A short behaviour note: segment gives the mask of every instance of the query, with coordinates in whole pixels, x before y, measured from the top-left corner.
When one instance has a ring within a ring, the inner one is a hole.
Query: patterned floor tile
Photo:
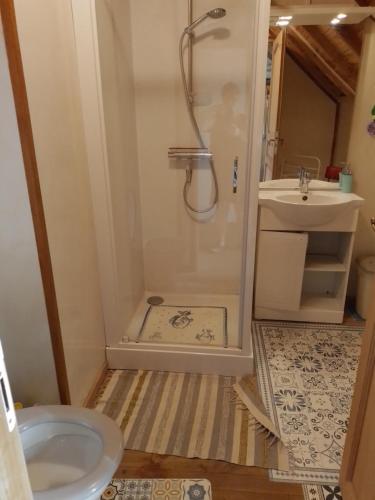
[[[343,500],[339,486],[314,485],[303,485],[303,491],[305,500]]]
[[[360,350],[362,327],[266,322],[258,322],[255,326],[255,347],[258,379],[266,406],[279,430],[283,441],[288,448],[291,472],[272,471],[271,476],[274,480],[309,482],[327,484],[337,484],[340,465],[347,430],[352,396]]]
[[[113,479],[103,494],[100,500],[212,500],[211,485],[209,481],[204,479],[140,479]]]

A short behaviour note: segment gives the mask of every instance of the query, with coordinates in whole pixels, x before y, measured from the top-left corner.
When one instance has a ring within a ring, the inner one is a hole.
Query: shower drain
[[[165,300],[161,297],[159,296],[152,296],[147,299],[147,303],[151,305],[158,306],[156,305],[161,305],[164,301]]]

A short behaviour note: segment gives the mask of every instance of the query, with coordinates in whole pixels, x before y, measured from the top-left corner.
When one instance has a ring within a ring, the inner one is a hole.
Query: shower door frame
[[[242,259],[239,318],[239,346],[226,348],[169,344],[115,343],[110,339],[121,339],[125,333],[121,321],[116,252],[114,243],[115,237],[111,204],[111,192],[103,106],[95,0],[71,0],[76,42],[76,50],[86,145],[89,164],[89,173],[92,196],[100,281],[106,334],[107,358],[110,368],[135,368],[222,373],[239,375],[253,371],[253,357],[251,327],[253,315],[253,288],[254,282],[258,213],[258,190],[262,149],[262,126],[264,118],[265,84],[264,74],[267,60],[270,0],[255,0],[255,14],[252,50],[253,69],[250,81],[250,99],[248,149],[246,167],[246,180],[244,212]]]

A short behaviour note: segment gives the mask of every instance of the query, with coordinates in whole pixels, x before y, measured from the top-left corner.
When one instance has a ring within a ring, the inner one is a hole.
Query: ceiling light
[[[341,13],[340,12],[337,16],[336,15],[337,19],[341,20],[346,18],[347,16],[347,14]]]
[[[330,23],[333,25],[336,25],[340,23],[340,18],[339,20],[336,16],[336,18],[333,18]]]
[[[287,20],[289,21],[293,19],[293,16],[289,15],[287,16],[281,16],[280,15],[279,20]]]
[[[284,27],[289,25],[290,23],[290,21],[288,20],[278,20],[276,23],[277,27],[278,26]]]

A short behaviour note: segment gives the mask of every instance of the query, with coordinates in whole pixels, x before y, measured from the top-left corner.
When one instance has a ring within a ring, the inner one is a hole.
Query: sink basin
[[[259,183],[259,190],[299,190],[299,178],[291,178],[289,179],[276,179],[265,181]],[[336,191],[340,189],[338,182],[330,182],[321,180],[313,179],[309,184],[309,190],[313,191],[320,190]]]
[[[265,190],[259,192],[259,201],[260,205],[270,208],[275,214],[279,218],[287,223],[303,227],[309,227],[327,224],[338,217],[345,217],[346,211],[353,210],[363,204],[364,200],[355,194],[338,191],[326,192],[328,191],[318,191],[310,192],[306,195],[290,191],[285,191]]]
[[[295,204],[300,204],[304,206],[315,205],[330,205],[334,204],[337,205],[338,199],[337,195],[331,195],[316,193],[309,193],[305,195],[300,193],[294,193],[290,194],[276,194],[275,199],[280,202]]]

